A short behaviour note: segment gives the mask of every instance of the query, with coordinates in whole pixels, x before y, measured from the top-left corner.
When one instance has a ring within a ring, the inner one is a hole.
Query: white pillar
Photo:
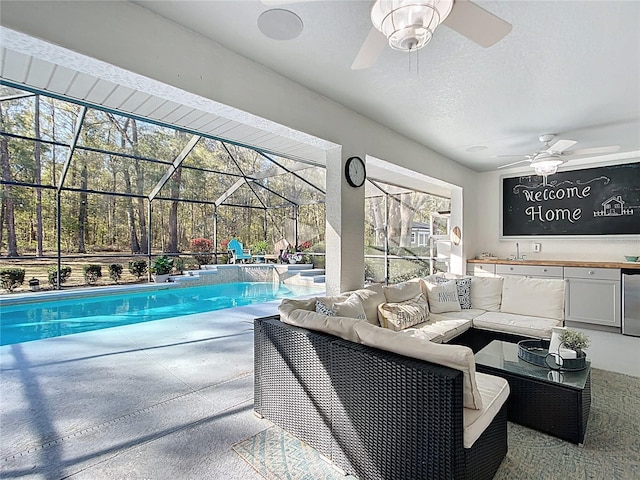
[[[458,274],[466,274],[466,262],[464,252],[464,244],[466,231],[463,228],[463,189],[459,187],[452,187],[451,192],[451,204],[450,229],[452,233],[455,226],[459,227],[461,233],[459,245],[455,245],[453,241],[453,234],[451,237],[450,272]]]
[[[346,159],[351,155],[344,155],[339,147],[327,152],[326,187],[326,287],[328,295],[335,295],[343,291],[361,288],[364,281],[364,186],[359,188],[353,188],[346,182],[344,172]],[[361,158],[365,159],[365,154],[359,154]]]

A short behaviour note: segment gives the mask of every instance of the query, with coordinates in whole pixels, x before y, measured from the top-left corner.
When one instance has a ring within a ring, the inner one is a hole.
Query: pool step
[[[310,268],[312,269],[303,270],[299,272],[299,275],[304,277],[311,276],[313,277],[316,276],[324,275],[326,270],[317,268],[319,269]]]

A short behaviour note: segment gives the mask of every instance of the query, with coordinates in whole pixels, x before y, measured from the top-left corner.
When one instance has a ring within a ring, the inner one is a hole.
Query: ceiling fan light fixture
[[[420,49],[429,43],[436,28],[449,14],[453,6],[453,0],[376,0],[371,11],[371,19],[374,26],[386,37],[391,48],[400,51],[411,51]]]
[[[552,175],[558,172],[557,171],[558,167],[564,163],[564,160],[557,156],[546,156],[538,160],[534,160],[531,164],[536,174],[545,178],[549,175]]]

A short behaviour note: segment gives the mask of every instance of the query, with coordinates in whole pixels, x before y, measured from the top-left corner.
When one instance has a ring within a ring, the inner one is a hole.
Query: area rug
[[[559,439],[512,423],[508,424],[508,453],[493,480],[518,480],[522,479],[551,480],[609,480],[640,479],[640,378],[592,368],[592,403],[584,446],[580,447]],[[273,480],[323,480],[356,479],[351,476],[343,476],[312,448],[276,426],[267,429],[233,446],[236,452],[266,479]]]

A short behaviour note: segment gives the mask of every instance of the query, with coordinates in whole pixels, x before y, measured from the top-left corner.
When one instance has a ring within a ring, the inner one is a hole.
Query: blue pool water
[[[243,282],[183,288],[174,288],[89,297],[72,298],[61,300],[26,303],[18,305],[2,306],[0,316],[0,345],[12,344],[94,330],[218,310],[233,307],[261,303],[277,299],[319,293],[319,288],[283,284]]]

